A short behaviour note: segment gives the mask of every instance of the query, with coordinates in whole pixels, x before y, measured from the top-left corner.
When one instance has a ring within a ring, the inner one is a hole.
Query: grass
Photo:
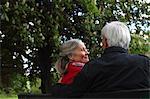
[[[16,95],[0,95],[0,99],[18,99],[18,96]]]

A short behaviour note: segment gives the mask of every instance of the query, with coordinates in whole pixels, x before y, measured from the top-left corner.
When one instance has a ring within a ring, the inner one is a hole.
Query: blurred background
[[[100,36],[102,27],[109,22],[118,20],[124,22],[129,28],[131,33],[132,39],[129,50],[129,53],[138,54],[142,54],[146,55],[150,58],[150,0],[2,0],[0,6],[1,10],[0,15],[1,20],[0,35],[0,98],[4,98],[17,99],[17,94],[22,93],[33,93],[37,94],[42,93],[47,93],[51,86],[56,83],[59,77],[54,68],[54,65],[58,57],[59,50],[59,46],[65,41],[74,38],[78,38],[85,42],[87,47],[90,52],[90,60],[100,57],[103,51],[101,47],[101,38]]]

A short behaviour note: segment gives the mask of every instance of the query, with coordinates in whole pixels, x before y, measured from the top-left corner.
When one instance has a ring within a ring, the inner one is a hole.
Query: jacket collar
[[[121,47],[117,47],[113,46],[114,47],[110,47],[105,49],[103,54],[111,53],[115,52],[124,53],[128,53],[128,50]]]

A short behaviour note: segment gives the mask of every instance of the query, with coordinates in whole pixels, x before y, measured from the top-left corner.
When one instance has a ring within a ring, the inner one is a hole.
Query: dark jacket
[[[150,67],[149,58],[145,56],[140,55],[136,55],[128,54],[126,50],[122,48],[118,47],[112,47],[105,49],[104,54],[99,58],[86,64],[84,67],[74,80],[74,82],[69,86],[55,85],[52,90],[52,94],[55,96],[62,97],[79,97],[85,94],[86,93],[108,92],[123,90],[138,89],[150,88]]]

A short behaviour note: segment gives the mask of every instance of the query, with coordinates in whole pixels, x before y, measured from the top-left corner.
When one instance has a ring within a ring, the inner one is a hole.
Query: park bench
[[[93,93],[87,93],[81,98],[122,98],[131,99],[129,98],[133,99],[131,98],[144,99],[150,99],[150,89],[138,89],[134,90],[125,90],[113,92]],[[51,94],[19,94],[18,97],[18,99],[55,99],[55,97],[52,97]]]

